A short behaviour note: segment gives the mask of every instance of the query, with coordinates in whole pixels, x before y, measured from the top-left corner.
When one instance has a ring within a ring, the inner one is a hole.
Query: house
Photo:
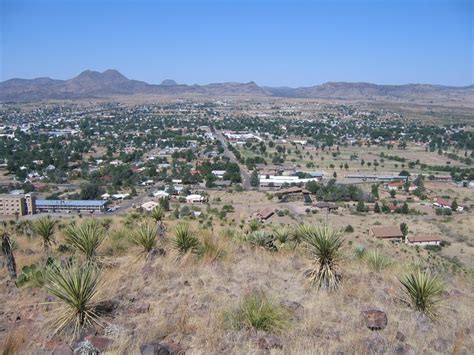
[[[197,194],[193,194],[186,196],[186,203],[204,203],[206,202],[206,198],[204,196]]]
[[[314,204],[313,206],[320,210],[326,209],[328,213],[329,212],[330,212],[338,209],[338,206],[333,203],[321,201]]]
[[[412,245],[423,245],[421,246],[428,245],[440,245],[442,239],[437,236],[421,235],[419,236],[408,236],[406,239],[406,243]]]
[[[161,190],[159,190],[153,193],[153,197],[155,197],[157,199],[165,198],[169,198],[169,193],[165,192],[167,191]]]
[[[398,190],[403,188],[404,184],[402,181],[394,181],[387,183],[385,186],[386,189],[390,191],[394,190]]]
[[[224,170],[213,170],[211,173],[218,178],[222,179],[225,176],[223,175],[227,172]]]
[[[143,209],[149,212],[150,212],[160,204],[154,201],[149,201],[144,203],[141,206]]]
[[[256,214],[257,218],[258,218],[263,221],[269,219],[275,212],[276,211],[272,208],[268,207],[266,208],[265,208],[258,210]]]
[[[127,193],[124,194],[114,194],[110,197],[112,197],[112,199],[117,200],[122,200],[127,198],[131,195]]]
[[[385,239],[389,240],[402,241],[404,237],[399,227],[372,227],[369,231],[369,235],[378,239]]]

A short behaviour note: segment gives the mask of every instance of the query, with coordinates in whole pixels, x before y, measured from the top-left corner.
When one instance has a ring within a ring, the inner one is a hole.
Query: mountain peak
[[[162,81],[160,85],[165,86],[176,86],[178,85],[177,82],[171,79],[166,79]]]

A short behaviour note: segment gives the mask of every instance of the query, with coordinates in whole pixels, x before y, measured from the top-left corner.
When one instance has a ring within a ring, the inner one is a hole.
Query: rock
[[[364,353],[373,354],[385,354],[387,351],[388,343],[385,337],[381,336],[380,333],[373,333],[362,341],[362,349]]]
[[[102,315],[105,314],[110,314],[114,312],[118,307],[119,303],[117,300],[111,299],[110,300],[106,300],[98,303],[95,307],[95,312]]]
[[[154,260],[157,257],[161,256],[165,256],[166,254],[166,253],[165,249],[161,248],[153,248],[148,255],[148,257],[150,260]]]
[[[139,303],[133,308],[133,312],[138,313],[146,313],[148,312],[150,308],[150,304],[148,303]]]
[[[374,309],[370,310],[369,310],[361,312],[361,315],[367,327],[368,328],[372,330],[380,330],[384,329],[387,325],[388,321],[386,313],[382,311]]]
[[[158,343],[152,343],[144,344],[140,346],[140,354],[143,355],[185,355],[185,350],[180,344],[172,342],[160,342]]]
[[[396,344],[393,350],[393,353],[396,354],[404,355],[405,354],[415,354],[415,352],[412,346],[409,344],[401,342],[400,342]]]
[[[72,355],[73,353],[73,352],[70,346],[64,343],[61,343],[55,347],[52,352],[52,355]]]
[[[105,337],[95,336],[88,336],[84,339],[87,340],[100,352],[102,352],[106,350],[113,342],[113,340],[109,338]]]
[[[443,353],[447,353],[449,351],[447,351],[450,346],[448,340],[441,338],[437,338],[430,342],[429,347],[437,352]]]
[[[266,335],[268,336],[257,337],[256,342],[257,346],[261,349],[265,349],[267,350],[276,348],[281,349],[283,346],[280,338],[274,335]]]
[[[432,330],[432,326],[431,321],[427,316],[421,313],[419,313],[416,319],[416,322],[415,327],[417,331],[418,332],[427,333],[431,331]]]
[[[186,286],[190,286],[190,282],[187,280],[186,280],[182,283]]]
[[[401,342],[404,342],[406,338],[404,334],[399,331],[397,331],[395,338]]]
[[[84,341],[79,343],[77,347],[74,350],[73,354],[76,355],[95,355],[99,354],[99,350],[94,347],[90,341],[86,340]]]
[[[280,303],[281,305],[291,311],[291,312],[293,316],[294,320],[300,320],[303,318],[304,314],[304,306],[297,302],[288,300],[282,300]]]

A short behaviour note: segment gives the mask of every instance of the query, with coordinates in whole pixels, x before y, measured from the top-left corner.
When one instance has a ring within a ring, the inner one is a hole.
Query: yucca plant
[[[163,220],[165,216],[165,210],[160,206],[156,206],[152,211],[150,215],[152,219],[156,221],[157,227],[157,233],[162,237],[164,236],[165,228],[164,223],[163,225]]]
[[[157,231],[157,227],[149,223],[145,223],[140,226],[132,235],[132,242],[142,247],[143,247],[145,253],[147,254],[155,247],[156,243]]]
[[[194,234],[191,230],[187,222],[181,222],[176,226],[175,231],[175,237],[171,241],[173,248],[179,252],[177,253],[184,254],[190,252],[196,252],[200,244],[199,240]]]
[[[276,228],[274,229],[273,233],[275,240],[283,244],[283,243],[287,243],[289,241],[291,234],[291,230],[286,226],[282,226],[284,227]]]
[[[359,244],[354,249],[354,254],[357,259],[363,259],[366,253],[366,249],[363,245]]]
[[[57,297],[61,301],[62,305],[55,314],[57,315],[54,323],[55,328],[54,333],[56,333],[67,328],[72,327],[73,339],[80,329],[96,324],[100,325],[99,316],[94,312],[95,300],[101,279],[100,272],[93,264],[88,263],[83,265],[73,264],[57,267],[52,267],[47,274],[47,280],[45,287],[48,292]]]
[[[426,272],[422,272],[421,270],[417,270],[404,276],[400,281],[403,287],[404,292],[408,298],[408,301],[413,308],[425,314],[430,317],[436,317],[436,306],[440,301],[440,297],[443,293],[445,289],[444,283],[436,276]]]
[[[262,247],[273,251],[277,249],[274,243],[274,239],[273,235],[263,230],[259,230],[253,232],[247,236],[247,239],[253,246]]]
[[[302,238],[306,247],[313,259],[313,264],[305,273],[311,284],[316,286],[321,289],[332,291],[337,289],[341,281],[341,275],[337,272],[338,264],[341,258],[340,250],[343,244],[343,240],[340,233],[327,225],[322,226],[300,229]]]
[[[56,221],[51,219],[48,215],[48,217],[44,217],[36,221],[33,226],[35,233],[41,237],[43,242],[43,247],[46,254],[50,254],[51,246],[54,241],[54,232]]]
[[[66,242],[74,248],[83,254],[87,261],[94,261],[97,255],[97,250],[104,240],[105,238],[105,233],[101,226],[96,221],[88,221],[77,225],[75,224],[69,224],[64,231]]]
[[[380,272],[384,269],[390,265],[390,261],[387,257],[380,253],[378,249],[370,251],[365,254],[365,261],[370,269],[377,272]]]
[[[253,218],[254,219],[250,220],[248,225],[249,227],[250,232],[253,232],[259,229],[260,225],[260,223],[257,219]]]
[[[276,332],[281,331],[289,326],[289,314],[282,306],[276,303],[271,299],[267,297],[261,292],[255,292],[244,296],[244,297],[236,308],[226,313],[225,318],[229,326],[235,329],[260,330],[270,332]]]
[[[294,230],[292,234],[292,237],[295,242],[301,242],[305,237],[307,235],[311,234],[315,232],[316,228],[314,225],[308,224],[299,224]]]

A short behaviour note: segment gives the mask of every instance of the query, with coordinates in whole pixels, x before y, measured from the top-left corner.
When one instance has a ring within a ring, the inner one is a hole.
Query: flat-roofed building
[[[107,202],[102,200],[36,200],[36,210],[39,212],[59,213],[64,212],[68,213],[71,212],[104,212]]]
[[[36,213],[35,202],[35,196],[31,194],[0,194],[0,215],[11,216],[18,216],[31,215]]]
[[[421,236],[408,236],[406,242],[407,244],[416,245],[440,245],[441,241],[441,238],[437,236],[423,235],[419,235]]]
[[[384,239],[391,240],[402,241],[404,237],[399,227],[372,227],[369,232],[370,235],[378,239]]]

